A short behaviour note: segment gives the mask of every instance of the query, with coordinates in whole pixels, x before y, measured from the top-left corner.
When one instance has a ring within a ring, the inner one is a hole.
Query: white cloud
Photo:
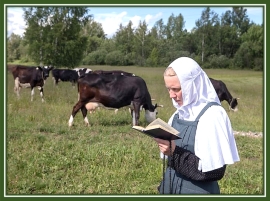
[[[101,23],[104,31],[107,35],[108,36],[112,36],[116,31],[121,23],[124,25],[125,20],[127,13],[127,12],[123,11],[125,12],[117,13],[114,12],[110,13],[103,13],[94,15],[94,20],[97,22]]]
[[[118,13],[114,12],[110,13],[101,13],[94,15],[94,20],[102,24],[102,27],[105,33],[109,38],[113,36],[119,28],[120,24],[121,24],[126,27],[130,20],[131,21],[133,25],[133,28],[135,28],[138,26],[139,22],[141,19],[141,17],[137,15],[133,16],[128,16],[126,11],[125,11]]]
[[[130,22],[131,20],[133,25],[132,28],[137,28],[141,20],[141,17],[136,15],[136,16],[130,18]]]
[[[131,21],[133,26],[131,27],[136,29],[138,26],[140,21],[142,22],[144,19],[149,28],[147,29],[151,29],[154,23],[162,17],[162,13],[160,11],[158,14],[154,15],[147,14],[145,17],[137,15],[130,15],[130,17],[126,11],[119,13],[114,12],[110,13],[101,13],[94,15],[94,20],[102,24],[103,29],[104,31],[107,35],[107,37],[112,37],[116,32],[119,28],[120,24],[121,24],[126,27],[130,20]]]
[[[145,16],[145,20],[148,25],[153,26],[151,25],[162,18],[162,14],[160,11],[158,14],[154,15],[154,16],[149,14]]]
[[[7,33],[9,37],[11,34],[12,33],[22,36],[25,30],[26,25],[25,24],[23,17],[23,12],[22,8],[14,8],[8,7],[7,10],[7,17],[8,15],[7,22]]]

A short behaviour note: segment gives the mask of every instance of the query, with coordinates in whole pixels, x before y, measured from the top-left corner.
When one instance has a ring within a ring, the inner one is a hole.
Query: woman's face
[[[165,85],[169,93],[170,98],[174,99],[178,104],[180,106],[184,105],[183,104],[182,91],[181,87],[180,82],[177,76],[164,76],[164,79]]]

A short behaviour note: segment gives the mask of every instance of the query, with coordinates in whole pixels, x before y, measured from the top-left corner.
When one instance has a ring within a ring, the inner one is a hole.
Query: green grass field
[[[34,101],[30,103],[30,89],[21,89],[21,99],[18,100],[13,90],[14,82],[12,75],[7,72],[6,81],[6,195],[27,195],[31,194],[40,195],[121,195],[153,195],[158,194],[156,189],[162,177],[162,161],[159,157],[159,150],[155,142],[150,138],[136,131],[131,129],[131,117],[127,109],[120,109],[116,115],[113,110],[101,109],[92,114],[87,114],[91,125],[87,128],[84,124],[81,112],[78,112],[74,119],[74,127],[68,128],[68,122],[73,107],[77,101],[77,88],[72,88],[71,83],[60,82],[58,87],[54,87],[51,75],[47,80],[44,89],[44,103],[42,103],[37,89],[35,89]],[[240,98],[237,112],[228,111],[228,103],[222,101],[222,105],[228,113],[234,130],[248,132],[263,132],[263,72],[227,70],[205,70],[210,77],[223,80],[234,97]],[[223,179],[219,181],[222,195],[264,195],[264,138],[255,138],[243,136],[236,136],[236,139],[241,161],[233,165],[229,165]],[[166,121],[174,111],[171,101],[165,88],[162,75],[165,68],[118,67],[102,66],[89,66],[94,70],[100,69],[107,70],[111,69],[132,72],[145,79],[149,90],[156,103],[164,105],[158,112],[158,116]],[[141,111],[140,124],[145,126],[144,111]]]

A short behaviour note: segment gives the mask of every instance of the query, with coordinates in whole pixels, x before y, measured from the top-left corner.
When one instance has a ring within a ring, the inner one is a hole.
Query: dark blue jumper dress
[[[164,179],[161,183],[159,190],[161,194],[220,194],[220,190],[217,181],[200,181],[192,180],[174,171],[174,169],[167,167],[164,177]],[[175,115],[171,125],[180,132],[179,136],[183,139],[175,140],[176,145],[190,151],[190,152],[194,153],[194,148],[195,138],[197,126],[199,119],[204,113],[207,109],[213,105],[220,105],[215,102],[209,102],[203,109],[199,114],[195,120],[196,121],[189,121],[183,120],[178,118],[178,114]],[[170,171],[171,173],[171,180],[172,186],[169,185],[170,179]],[[167,159],[170,160],[170,157]],[[163,190],[163,185],[164,185],[164,189]],[[165,185],[164,184],[165,179]]]

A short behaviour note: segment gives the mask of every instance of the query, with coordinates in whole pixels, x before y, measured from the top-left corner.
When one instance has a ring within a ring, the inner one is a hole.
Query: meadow
[[[6,195],[120,195],[158,195],[157,188],[162,178],[162,160],[159,155],[159,150],[156,144],[151,138],[131,129],[131,116],[127,109],[120,109],[116,115],[113,110],[98,109],[94,114],[88,114],[90,125],[85,127],[81,112],[78,112],[74,119],[74,125],[69,129],[68,123],[73,107],[77,101],[77,87],[73,88],[70,82],[60,82],[58,86],[54,86],[51,75],[46,81],[44,89],[44,103],[42,103],[37,87],[35,90],[34,101],[30,103],[30,89],[22,89],[20,100],[13,91],[14,83],[12,75],[7,71],[6,78],[6,131],[5,135],[6,149]],[[233,130],[245,132],[263,132],[264,126],[264,109],[263,72],[236,70],[228,70],[206,69],[206,73],[211,77],[223,80],[234,97],[240,98],[237,112],[229,111],[227,102],[221,102],[231,120]],[[257,195],[262,196],[265,192],[264,179],[264,137],[254,137],[235,135],[241,161],[228,166],[224,178],[219,181],[222,195]],[[142,77],[146,82],[154,103],[161,104],[165,106],[158,109],[158,117],[166,121],[174,111],[163,81],[162,74],[165,68],[120,67],[102,66],[83,66],[95,70],[99,69],[106,70],[124,70]],[[144,111],[141,111],[140,124],[145,127]]]

